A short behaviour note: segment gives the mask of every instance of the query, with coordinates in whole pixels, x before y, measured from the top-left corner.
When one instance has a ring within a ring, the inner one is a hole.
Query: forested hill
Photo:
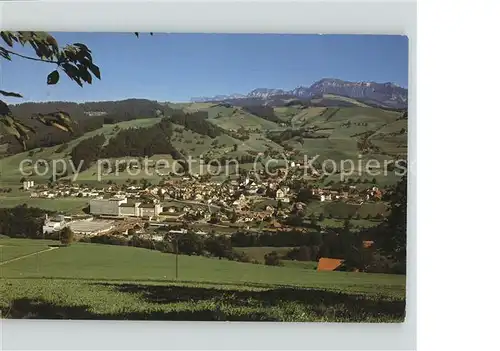
[[[64,143],[81,136],[85,133],[99,129],[105,124],[112,124],[124,121],[147,118],[158,117],[162,117],[170,108],[155,101],[143,99],[126,99],[128,100],[116,101],[88,102],[82,103],[66,102],[26,103],[10,106],[13,114],[24,122],[37,130],[36,134],[31,136],[27,143],[27,149],[31,149],[37,147],[48,147]],[[52,127],[45,126],[31,119],[32,115],[38,113],[49,113],[56,111],[64,111],[70,114],[75,122],[73,135]],[[8,153],[13,154],[22,151],[21,145],[15,141],[14,137],[4,136],[1,144],[8,143]]]

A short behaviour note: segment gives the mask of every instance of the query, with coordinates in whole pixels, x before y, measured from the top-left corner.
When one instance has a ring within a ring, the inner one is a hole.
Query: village
[[[90,236],[108,233],[127,235],[131,228],[139,234],[148,235],[146,228],[171,227],[176,231],[180,225],[185,229],[187,224],[205,228],[207,230],[197,230],[197,234],[205,234],[210,230],[225,228],[225,232],[242,228],[249,230],[266,228],[287,230],[287,226],[282,224],[289,216],[305,210],[308,200],[322,203],[341,202],[360,205],[366,202],[381,201],[383,191],[373,185],[362,190],[355,185],[346,185],[340,190],[311,186],[306,193],[302,188],[295,190],[289,180],[270,177],[264,180],[252,173],[235,179],[228,178],[223,181],[216,181],[196,175],[160,181],[156,186],[145,180],[137,181],[128,181],[120,185],[113,183],[92,187],[76,184],[60,182],[51,185],[41,184],[35,185],[33,181],[25,181],[22,186],[34,198],[43,198],[55,201],[61,198],[73,197],[89,199],[86,214],[75,215],[61,214],[53,218],[47,218],[43,229],[44,233],[56,232],[67,225],[77,234]],[[164,240],[159,235],[155,240]]]

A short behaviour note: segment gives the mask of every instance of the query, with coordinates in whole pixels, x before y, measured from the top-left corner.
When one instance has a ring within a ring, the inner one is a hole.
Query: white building
[[[105,215],[120,216],[120,205],[127,202],[127,199],[112,198],[110,199],[93,199],[89,201],[90,213],[94,215]]]
[[[322,202],[327,201],[331,201],[332,199],[332,195],[330,194],[323,194],[321,195],[320,196],[320,201]]]
[[[126,202],[119,205],[119,215],[122,216],[129,217],[127,216],[138,217],[140,216],[139,205],[140,207],[140,202]]]
[[[155,217],[159,216],[160,213],[163,212],[163,206],[160,204],[141,204],[139,207],[139,216],[142,217]]]
[[[30,188],[34,187],[34,181],[32,180],[27,180],[23,182],[23,189],[26,190],[30,189]]]
[[[282,189],[278,189],[276,192],[276,196],[275,199],[278,200],[283,200],[285,197],[285,193]]]
[[[89,201],[90,213],[94,215],[101,215],[123,217],[158,217],[163,210],[163,206],[159,203],[146,204],[139,201],[127,200],[127,198],[111,198],[109,199],[93,199]]]
[[[51,218],[49,219],[47,215],[46,215],[44,223],[42,230],[44,234],[50,234],[52,233],[60,230],[66,226],[66,220],[65,222],[64,216],[56,216],[55,218]]]

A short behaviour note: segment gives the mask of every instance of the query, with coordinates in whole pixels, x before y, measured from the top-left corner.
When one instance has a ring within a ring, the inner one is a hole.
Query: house
[[[274,208],[272,206],[268,205],[267,205],[265,209],[267,212],[274,212]]]
[[[26,190],[30,189],[30,188],[34,187],[34,181],[30,180],[26,180],[28,181],[23,181],[23,189]]]
[[[331,201],[332,199],[332,195],[330,194],[323,194],[321,195],[320,196],[320,201],[322,202],[327,201]]]
[[[336,270],[340,268],[344,261],[343,259],[327,258],[320,258],[319,263],[318,261],[317,271],[332,271]]]
[[[64,216],[57,216],[54,218],[49,219],[49,218],[46,214],[42,230],[44,234],[49,234],[60,230],[66,226],[66,222],[64,218]]]
[[[282,189],[278,189],[276,192],[275,199],[277,200],[281,200],[285,198],[285,193]]]

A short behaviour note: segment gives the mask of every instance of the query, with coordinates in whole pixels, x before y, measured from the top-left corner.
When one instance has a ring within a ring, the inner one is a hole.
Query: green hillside
[[[9,310],[7,317],[14,317],[30,312],[32,318],[65,318],[160,319],[322,321],[401,321],[404,317],[405,276],[393,275],[335,272],[317,272],[306,265],[293,265],[289,267],[275,267],[192,256],[178,256],[178,279],[175,278],[175,255],[139,248],[77,243],[67,247],[48,249],[49,241],[22,239],[1,239],[0,246],[1,257],[0,308],[4,311]],[[13,258],[31,254],[39,249],[40,253],[8,262]]]
[[[143,128],[150,127],[160,122],[160,118],[152,118],[148,119],[140,119],[112,124],[105,125],[101,128],[84,134],[84,135],[69,142],[65,148],[60,145],[40,149],[36,149],[16,154],[8,157],[0,158],[0,185],[5,183],[12,184],[19,184],[19,180],[22,176],[19,170],[19,166],[22,161],[27,159],[32,160],[48,160],[50,165],[52,160],[60,159],[67,160],[69,154],[74,147],[83,140],[90,138],[97,135],[102,134],[109,140],[122,130],[132,128]],[[48,176],[34,176],[30,178],[36,181],[46,181]],[[22,168],[28,172],[34,169],[26,166]]]
[[[257,153],[269,150],[282,152],[284,148],[293,149],[296,160],[303,161],[305,156],[311,159],[318,155],[318,160],[333,160],[339,165],[342,160],[348,159],[356,161],[362,153],[362,160],[375,159],[382,162],[407,155],[407,120],[399,119],[400,113],[360,105],[355,107],[276,107],[273,114],[289,126],[287,127],[252,114],[239,107],[223,106],[210,103],[189,103],[171,105],[189,112],[198,111],[206,111],[210,122],[226,130],[228,134],[222,134],[213,139],[197,133],[175,124],[172,145],[183,154],[195,157],[202,155],[211,159],[225,157],[229,159],[249,155],[254,157]],[[19,166],[24,159],[43,160],[68,159],[69,152],[81,141],[102,133],[108,140],[114,137],[120,130],[152,126],[159,122],[160,118],[150,118],[105,125],[101,128],[86,134],[65,144],[41,149],[36,149],[0,159],[0,186],[18,186],[21,176]],[[301,138],[294,137],[279,144],[269,138],[266,132],[280,133],[288,128],[311,130]],[[96,182],[97,167],[95,166],[82,173],[77,181],[86,182]],[[245,129],[250,137],[245,141],[227,135],[241,128]],[[392,184],[398,179],[392,174],[376,178],[382,184]],[[125,174],[106,176],[105,181],[111,180],[121,182],[131,177]],[[50,176],[32,176],[35,182],[45,183]],[[157,176],[151,176],[142,171],[137,177],[159,180]],[[359,144],[365,137],[369,150],[361,150]],[[324,182],[339,180],[340,175],[330,175]],[[373,176],[361,174],[360,178],[373,178]],[[16,203],[15,199],[9,199],[10,203]],[[165,159],[171,160],[168,154]]]

